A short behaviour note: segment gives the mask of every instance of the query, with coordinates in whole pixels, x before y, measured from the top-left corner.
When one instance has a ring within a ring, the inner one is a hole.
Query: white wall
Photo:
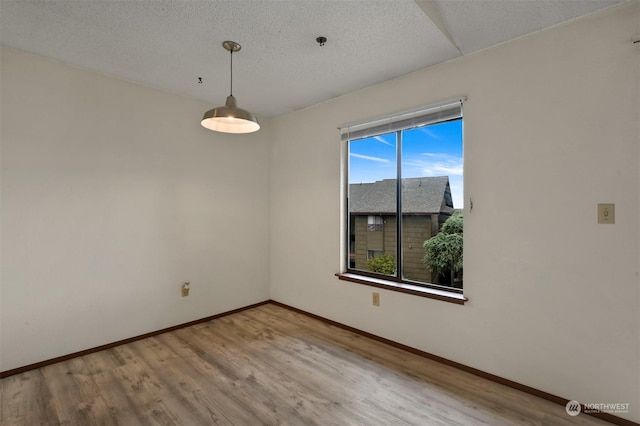
[[[219,135],[200,128],[198,118],[209,105],[8,49],[1,48],[1,211],[0,372],[265,300],[273,299],[506,378],[580,402],[630,402],[633,410],[620,416],[640,422],[640,148],[640,49],[629,42],[632,34],[640,33],[640,3],[635,2],[274,119],[260,133],[244,136]],[[370,306],[372,288],[339,280],[332,275],[340,270],[340,147],[337,126],[447,99],[465,94],[465,188],[474,201],[474,213],[465,212],[465,293],[471,300],[463,306],[382,290],[380,308]],[[616,203],[616,225],[596,225],[596,204],[601,202]],[[180,298],[178,286],[186,279],[192,282],[192,297]]]
[[[97,74],[3,47],[1,53],[2,230],[1,333],[0,372],[252,304],[269,298],[268,217],[268,129],[247,136],[221,135],[201,128],[198,120],[210,105]],[[180,297],[180,283],[191,281],[191,297]]]
[[[272,120],[271,183],[271,292],[272,299],[565,398],[587,403],[610,402],[631,403],[631,412],[618,416],[640,421],[640,293],[639,289],[640,237],[639,116],[640,48],[631,44],[631,36],[640,32],[640,2],[631,3],[308,108]],[[333,274],[340,270],[340,148],[337,126],[448,99],[465,94],[465,198],[473,197],[474,212],[465,211],[465,293],[471,301],[464,306],[382,290],[380,308],[371,307],[371,288],[337,279]],[[616,203],[616,225],[598,225],[596,219],[597,203]]]

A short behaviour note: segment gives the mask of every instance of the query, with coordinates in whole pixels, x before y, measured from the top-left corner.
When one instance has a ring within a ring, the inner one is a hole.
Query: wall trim
[[[267,304],[273,304],[310,317],[340,328],[417,355],[455,368],[546,400],[565,406],[570,400],[546,392],[451,360],[393,341],[329,319],[271,299],[250,305],[203,318],[125,339],[43,361],[0,372],[0,379],[78,357],[108,349],[143,339],[205,322]],[[589,412],[585,414],[622,426],[640,426],[640,423],[633,422],[607,413],[595,413]]]
[[[271,299],[271,303],[276,305],[313,318],[343,329],[414,354],[455,368],[526,393],[555,403],[560,405],[565,406],[570,400],[496,375],[453,361],[385,338],[361,330],[317,315],[285,304]],[[640,426],[640,423],[635,422],[618,417],[608,413],[593,413],[589,411],[585,414],[595,417],[620,426]]]

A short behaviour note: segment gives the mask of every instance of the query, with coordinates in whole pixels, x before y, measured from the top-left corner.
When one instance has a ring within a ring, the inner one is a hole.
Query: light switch
[[[615,224],[615,204],[598,204],[598,224]]]

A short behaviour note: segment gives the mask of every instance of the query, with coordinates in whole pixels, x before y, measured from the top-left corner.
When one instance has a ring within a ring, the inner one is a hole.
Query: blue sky
[[[463,164],[462,119],[414,129],[403,131],[402,177],[416,177],[449,176],[454,208],[463,208]],[[363,183],[396,178],[396,152],[395,133],[352,141],[350,144],[349,183]]]

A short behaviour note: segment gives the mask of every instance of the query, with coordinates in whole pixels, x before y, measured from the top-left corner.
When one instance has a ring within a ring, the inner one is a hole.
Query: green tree
[[[423,243],[423,247],[425,251],[424,263],[437,274],[445,276],[450,273],[451,283],[454,287],[455,277],[460,278],[460,283],[456,286],[461,286],[462,282],[461,280],[463,268],[463,217],[462,213],[455,213],[444,223],[440,232],[436,235]]]
[[[379,255],[367,260],[366,266],[369,271],[390,275],[395,274],[396,266],[394,257],[390,255]]]

